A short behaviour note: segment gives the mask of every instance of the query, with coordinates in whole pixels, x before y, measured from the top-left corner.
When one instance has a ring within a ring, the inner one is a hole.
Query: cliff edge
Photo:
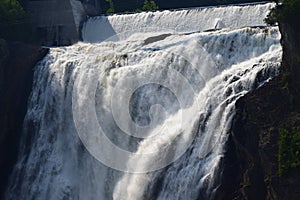
[[[0,39],[0,118],[0,178],[1,176],[0,185],[0,200],[3,195],[7,182],[17,158],[19,146],[20,135],[22,131],[23,120],[27,110],[27,100],[31,91],[33,80],[33,69],[36,63],[40,60],[47,54],[48,50],[37,46],[27,45],[16,42],[7,42],[4,40]]]
[[[223,176],[221,188],[223,196],[221,199],[300,199],[300,148],[300,80],[298,77],[300,74],[300,22],[283,22],[278,24],[282,35],[281,42],[283,49],[283,56],[280,75],[261,87],[247,94],[236,103],[236,115],[233,121],[226,152],[223,162]]]

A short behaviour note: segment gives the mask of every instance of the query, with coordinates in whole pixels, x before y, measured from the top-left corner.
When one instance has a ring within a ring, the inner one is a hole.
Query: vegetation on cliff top
[[[26,14],[26,13],[20,3],[16,0],[0,0],[0,26],[1,30],[0,33],[0,38],[7,39],[5,40],[24,41],[30,41],[31,37],[30,32],[30,24],[29,19]]]
[[[135,10],[131,11],[125,11],[125,13],[137,12],[150,11],[158,10],[159,8],[154,0],[145,0],[142,7],[140,8],[136,8]],[[106,14],[111,14],[115,13],[115,10],[113,0],[106,0],[104,1],[108,2],[109,6],[106,12]]]
[[[152,11],[160,9],[159,8],[156,4],[154,0],[149,0],[151,1],[145,0],[143,5],[142,9],[136,9],[136,12],[148,11]]]
[[[261,2],[265,0],[203,0],[199,1],[195,0],[184,0],[186,1],[178,0],[136,0],[132,1],[124,0],[100,0],[101,8],[103,9],[104,13],[110,14],[112,13],[133,12],[150,11],[160,9],[173,9],[189,7],[210,6],[244,3]]]
[[[25,16],[25,12],[24,10],[18,1],[14,0],[1,0],[0,3],[0,22],[3,23],[17,23]]]
[[[107,14],[111,14],[115,12],[114,5],[113,1],[111,0],[104,0],[109,3],[109,7],[106,12]]]

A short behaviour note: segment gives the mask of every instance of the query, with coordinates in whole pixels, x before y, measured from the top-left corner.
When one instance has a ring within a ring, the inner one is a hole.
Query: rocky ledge
[[[23,120],[27,109],[27,101],[30,94],[33,81],[33,69],[36,63],[46,55],[48,51],[48,49],[30,45],[27,45],[15,42],[7,42],[0,39],[0,118],[0,178],[1,176],[0,185],[0,200],[3,195],[7,183],[9,174],[10,174],[16,161],[18,153],[20,136],[22,129]]]
[[[282,35],[281,43],[283,47],[283,57],[280,75],[261,87],[247,94],[236,103],[236,115],[233,121],[226,152],[223,162],[223,170],[222,183],[220,187],[220,198],[227,199],[300,199],[300,169],[299,165],[300,155],[300,136],[300,80],[298,77],[300,74],[300,25],[296,24],[280,23],[280,28]]]

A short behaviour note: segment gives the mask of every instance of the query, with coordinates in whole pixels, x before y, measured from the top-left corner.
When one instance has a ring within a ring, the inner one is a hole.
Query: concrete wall
[[[69,0],[30,0],[27,5],[27,9],[30,15],[33,26],[33,33],[41,45],[50,46],[65,45],[69,45],[74,43],[79,40],[79,36],[78,31],[75,24],[72,7]]]

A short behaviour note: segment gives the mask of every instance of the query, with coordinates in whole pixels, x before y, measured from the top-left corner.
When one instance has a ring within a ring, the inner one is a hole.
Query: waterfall
[[[159,199],[214,199],[220,185],[221,169],[219,164],[223,158],[225,145],[232,119],[235,113],[235,102],[248,92],[260,86],[277,75],[282,55],[280,41],[280,33],[277,27],[250,27],[228,28],[227,19],[222,21],[219,16],[216,22],[224,29],[207,32],[194,32],[190,29],[180,32],[157,31],[149,30],[145,33],[137,31],[124,39],[118,37],[118,41],[106,41],[99,43],[78,43],[68,47],[51,48],[49,54],[35,66],[33,87],[24,123],[24,127],[18,161],[13,171],[5,199],[36,199],[40,200],[75,199],[101,200],[112,199],[118,200]],[[122,16],[112,16],[114,27],[118,23],[122,26]],[[270,4],[253,5],[254,10],[265,10]],[[175,11],[175,16],[180,15],[190,16],[187,11]],[[228,15],[233,11],[245,8],[230,7]],[[209,12],[205,9],[200,11],[196,9],[189,12]],[[158,15],[164,15],[170,11],[163,11]],[[247,12],[252,9],[245,7]],[[193,32],[188,34],[182,32]]]
[[[124,39],[139,29],[139,31],[162,31],[160,30],[173,31],[183,33],[200,32],[217,28],[228,28],[252,26],[265,26],[264,20],[271,8],[276,5],[273,3],[261,3],[263,4],[222,6],[216,7],[207,7],[169,11],[170,10],[143,13],[103,16],[91,17],[83,24],[82,33],[83,40],[87,42],[98,42],[109,39],[111,36],[114,40],[117,36],[119,39]]]

